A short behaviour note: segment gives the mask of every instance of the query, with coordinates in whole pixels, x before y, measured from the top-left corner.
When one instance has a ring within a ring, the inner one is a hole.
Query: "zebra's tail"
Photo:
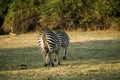
[[[48,43],[46,38],[47,34],[45,29],[43,32],[43,37],[42,35],[44,47],[45,52],[48,53],[49,52]]]

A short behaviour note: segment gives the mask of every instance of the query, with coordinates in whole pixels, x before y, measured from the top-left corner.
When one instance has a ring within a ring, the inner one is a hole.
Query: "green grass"
[[[0,80],[120,80],[120,32],[79,32],[68,32],[70,37],[70,44],[68,49],[67,60],[63,61],[62,58],[62,49],[60,52],[61,61],[61,65],[59,67],[55,61],[55,67],[43,67],[43,57],[38,48],[37,37],[38,36],[36,33],[32,34],[33,33],[28,34],[24,34],[15,36],[5,35],[7,36],[0,36]]]

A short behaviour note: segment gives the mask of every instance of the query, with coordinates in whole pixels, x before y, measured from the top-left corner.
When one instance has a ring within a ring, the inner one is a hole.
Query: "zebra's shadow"
[[[69,47],[68,48],[67,55],[67,59],[65,60],[62,59],[63,54],[61,49],[60,53],[61,66],[67,66],[72,65],[72,66],[76,65],[89,64],[98,64],[102,62],[107,63],[117,63],[120,58],[119,51],[120,53],[120,40],[97,40],[95,41],[79,42],[70,43]],[[31,69],[42,68],[43,66],[43,56],[39,50],[38,46],[34,46],[32,47],[17,48],[5,49],[0,49],[0,70],[6,71],[11,70]],[[55,61],[55,67],[58,67],[57,63]]]

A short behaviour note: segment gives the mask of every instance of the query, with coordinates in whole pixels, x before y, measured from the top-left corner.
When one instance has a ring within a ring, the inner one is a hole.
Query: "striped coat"
[[[67,50],[69,43],[69,37],[67,33],[63,31],[57,31],[56,34],[58,38],[60,47],[62,47],[64,51],[63,59],[66,59]]]
[[[60,46],[59,45],[59,41],[56,35],[56,34],[49,30],[44,30],[42,31],[41,32],[39,35],[38,39],[39,43],[39,47],[41,51],[42,51],[44,56],[45,62],[44,66],[50,65],[54,66],[54,64],[52,60],[51,54],[55,52],[55,56],[56,54],[58,59],[58,63],[60,66],[59,53]]]

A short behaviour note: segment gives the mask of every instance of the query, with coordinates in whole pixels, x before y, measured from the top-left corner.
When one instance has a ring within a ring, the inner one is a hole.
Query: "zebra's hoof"
[[[58,61],[58,65],[61,65],[60,61],[59,63]]]
[[[56,58],[54,58],[55,63],[56,62]]]
[[[52,62],[51,66],[53,67],[54,65]]]
[[[44,67],[47,67],[48,64],[47,65],[45,62]]]
[[[66,56],[65,57],[64,55],[63,60],[66,60]]]

